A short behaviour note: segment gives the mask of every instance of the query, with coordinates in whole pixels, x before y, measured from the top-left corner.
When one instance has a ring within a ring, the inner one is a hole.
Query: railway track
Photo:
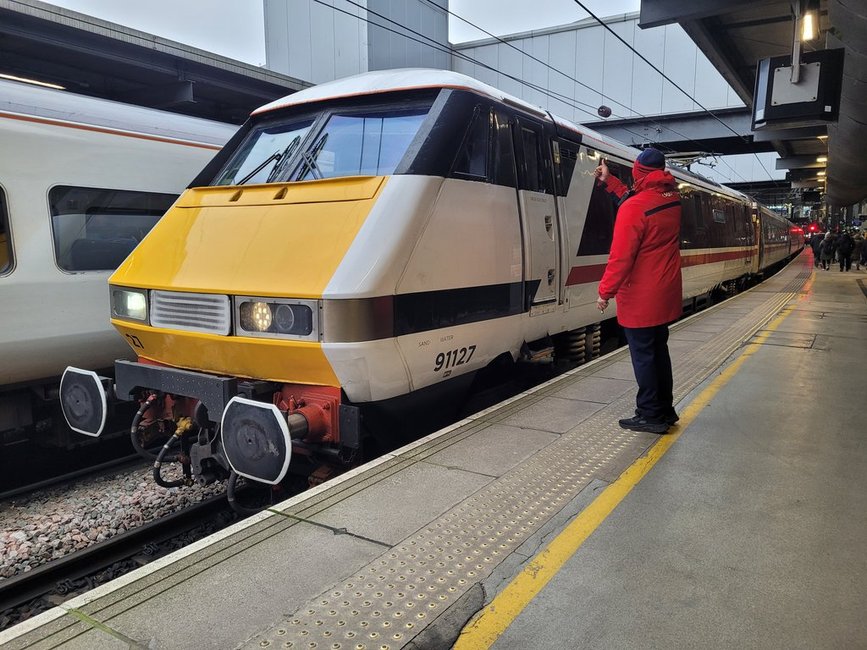
[[[148,465],[147,461],[137,454],[131,454],[94,465],[85,467],[63,474],[54,476],[32,483],[15,487],[5,491],[0,492],[0,502],[10,499],[67,483],[83,478],[96,476],[119,470]]]
[[[78,593],[91,589],[188,543],[194,538],[203,537],[237,520],[237,516],[232,513],[224,496],[220,495],[112,537],[43,565],[31,571],[0,581],[0,629],[4,629],[52,607]]]

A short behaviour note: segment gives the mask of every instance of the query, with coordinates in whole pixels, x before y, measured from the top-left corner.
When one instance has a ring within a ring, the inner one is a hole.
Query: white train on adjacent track
[[[107,278],[236,129],[230,125],[8,81],[0,81],[0,322],[0,444],[32,438],[37,430],[41,439],[65,445],[67,427],[58,410],[52,409],[60,374],[72,358],[89,367],[108,367],[128,349],[106,318],[108,303]]]

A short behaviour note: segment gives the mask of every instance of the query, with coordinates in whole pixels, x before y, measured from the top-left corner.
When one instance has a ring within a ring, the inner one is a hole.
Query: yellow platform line
[[[646,455],[638,459],[611,484],[538,554],[530,560],[524,569],[465,627],[454,646],[454,650],[472,650],[490,647],[502,634],[530,602],[547,584],[616,507],[678,439],[681,434],[758,349],[767,338],[793,310],[795,306],[788,306],[781,311],[752,342],[745,345],[741,354],[727,367],[681,412],[680,421],[671,434],[660,437]]]

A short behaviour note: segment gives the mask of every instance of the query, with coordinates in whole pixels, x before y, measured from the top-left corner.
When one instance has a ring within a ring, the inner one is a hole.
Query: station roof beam
[[[736,154],[774,151],[774,147],[768,142],[754,142],[751,127],[751,113],[746,107],[714,110],[715,117],[707,113],[693,111],[684,113],[635,118],[618,119],[587,123],[589,127],[605,135],[634,146],[653,144],[669,151],[694,152],[699,142],[707,149],[707,153]]]
[[[651,27],[678,22],[748,106],[752,107],[757,63],[764,58],[790,56],[799,47],[802,52],[836,48],[844,48],[843,84],[839,108],[839,121],[826,126],[758,131],[754,134],[754,142],[770,142],[782,158],[827,155],[827,196],[830,203],[849,206],[867,197],[867,158],[863,154],[863,142],[867,140],[867,96],[864,90],[867,79],[867,10],[862,2],[839,0],[772,0],[761,2],[745,0],[697,0],[687,3],[677,0],[641,0],[640,27]],[[795,14],[803,16],[808,8],[815,16],[818,39],[795,38]]]
[[[227,122],[242,122],[255,108],[312,84],[273,71],[35,0],[0,0],[0,73],[56,84],[72,92],[152,107]]]

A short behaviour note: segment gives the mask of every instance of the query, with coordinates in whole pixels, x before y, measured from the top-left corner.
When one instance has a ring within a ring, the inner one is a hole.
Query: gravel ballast
[[[154,484],[150,467],[119,471],[115,473],[81,480],[71,485],[57,486],[0,503],[0,589],[4,580],[81,549],[224,492],[224,482],[204,487],[197,485],[167,489]],[[167,480],[174,477],[167,471]]]

